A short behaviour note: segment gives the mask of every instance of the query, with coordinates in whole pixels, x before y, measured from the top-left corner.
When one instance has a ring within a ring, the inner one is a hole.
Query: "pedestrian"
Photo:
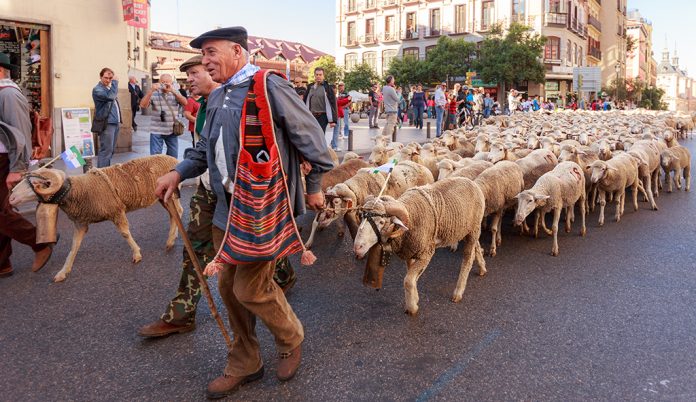
[[[491,98],[490,93],[486,93],[485,95],[484,102],[484,118],[488,118],[491,114],[493,105],[494,102],[492,96]]]
[[[120,129],[121,117],[120,106],[117,99],[118,91],[118,80],[111,68],[105,67],[100,72],[100,82],[92,89],[92,96],[95,106],[95,118],[106,118],[107,123],[103,131],[97,133],[98,137],[99,146],[97,167],[100,168],[110,166],[112,157],[116,146]]]
[[[533,98],[532,103],[532,110],[534,111],[538,111],[541,107],[538,100],[539,96],[537,95],[536,94]]]
[[[337,117],[336,104],[336,97],[332,88],[325,80],[325,70],[319,66],[314,69],[314,75],[315,83],[305,92],[304,103],[308,106],[310,111],[315,117],[322,129],[322,133],[325,133],[327,124],[332,128],[335,126]],[[337,149],[337,143],[331,146]]]
[[[333,135],[331,145],[337,153],[342,151],[338,146],[337,141],[349,137],[349,114],[350,116],[349,106],[351,102],[351,98],[345,91],[345,85],[342,81],[337,84],[336,100],[338,117],[337,122],[333,129]],[[342,125],[345,133],[341,134],[341,127]]]
[[[377,83],[374,83],[371,88],[368,94],[370,105],[368,115],[368,124],[369,128],[379,128],[378,124],[379,104],[379,92],[378,94],[379,87]]]
[[[137,125],[135,119],[136,114],[139,109],[139,104],[144,95],[140,87],[137,83],[135,76],[129,76],[129,83],[128,87],[130,95],[132,116],[132,126],[133,130],[137,130]]]
[[[403,119],[404,115],[403,112],[406,107],[406,99],[405,101],[402,91],[402,89],[399,85],[396,90],[399,100],[397,115],[398,128],[400,129],[402,127]]]
[[[198,143],[199,137],[195,129],[195,124],[197,116],[200,106],[200,101],[199,103],[200,95],[196,95],[192,89],[190,92],[191,96],[187,98],[187,105],[185,106],[183,115],[188,121],[188,129],[192,136],[192,141],[194,147],[197,141]]]
[[[421,84],[418,84],[413,94],[412,102],[414,117],[414,124],[416,128],[421,129],[423,128],[423,116],[426,105],[426,97]]]
[[[0,277],[6,277],[14,274],[10,259],[12,252],[12,239],[30,247],[34,252],[34,260],[31,268],[33,272],[39,271],[50,259],[53,249],[52,245],[36,243],[36,228],[20,214],[13,209],[9,202],[9,190],[22,180],[23,173],[27,171],[32,151],[30,109],[29,103],[19,88],[11,78],[11,70],[18,71],[19,66],[12,65],[8,54],[0,53]]]
[[[449,95],[448,110],[447,127],[450,131],[456,127],[457,105],[458,107],[456,92]]]
[[[307,91],[307,89],[302,82],[299,81],[295,83],[295,90],[298,96],[302,99],[304,99],[304,97]]]
[[[521,97],[519,96],[518,95],[518,91],[513,88],[513,89],[510,90],[508,97],[509,114],[512,115],[517,111],[520,104]]]
[[[435,107],[434,96],[429,96],[427,102],[427,109],[428,119],[430,119],[434,116],[435,112]]]
[[[169,74],[162,74],[159,79],[159,83],[154,84],[142,100],[140,106],[146,108],[152,105],[153,112],[151,117],[150,150],[150,155],[162,154],[163,144],[166,144],[166,154],[178,159],[178,138],[173,132],[173,125],[177,116],[176,112],[179,105],[186,106],[187,100],[180,92],[174,89],[173,84],[173,77]]]
[[[436,137],[440,137],[442,132],[443,118],[445,110],[447,104],[447,100],[445,94],[447,88],[447,84],[443,81],[440,86],[437,87],[435,92],[434,97],[436,116]]]
[[[386,121],[382,135],[391,139],[397,127],[397,114],[399,106],[399,96],[396,91],[395,86],[395,80],[393,75],[388,75],[385,80],[386,85],[384,86],[382,91],[383,97],[384,108],[386,116]]]
[[[215,81],[224,84],[209,95],[205,127],[195,148],[187,150],[185,158],[173,171],[159,178],[156,193],[165,203],[183,179],[195,177],[209,169],[211,184],[218,199],[213,219],[213,237],[215,248],[219,248],[225,237],[225,228],[232,232],[243,231],[234,221],[227,227],[229,212],[228,198],[234,190],[235,169],[239,152],[241,111],[249,90],[250,80],[259,69],[248,62],[249,58],[246,30],[240,26],[207,32],[189,42],[192,47],[202,49],[203,64]],[[233,344],[227,355],[227,364],[223,375],[209,383],[207,392],[208,398],[220,398],[231,394],[243,384],[263,378],[264,369],[255,328],[257,316],[267,326],[274,337],[279,356],[276,372],[279,379],[283,382],[292,378],[300,365],[304,330],[281,290],[273,281],[274,262],[256,262],[246,264],[224,265],[218,279],[219,292],[227,309],[234,338]],[[273,107],[272,122],[261,124],[273,124],[277,146],[290,192],[290,204],[297,215],[305,210],[300,164],[302,158],[312,166],[306,177],[306,202],[310,208],[318,209],[324,207],[324,198],[321,189],[321,175],[334,167],[320,126],[308,109],[297,102],[296,94],[287,81],[272,74],[267,80],[266,92]],[[216,152],[221,141],[225,144],[227,152]]]

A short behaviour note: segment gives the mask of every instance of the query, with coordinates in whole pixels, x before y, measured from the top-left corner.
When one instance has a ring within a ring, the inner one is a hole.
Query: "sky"
[[[300,42],[330,54],[335,54],[335,0],[152,0],[152,30],[194,36],[219,26],[228,26],[241,25],[246,27],[250,35]],[[682,68],[688,68],[690,76],[696,76],[696,50],[693,39],[694,31],[694,16],[696,16],[696,0],[628,0],[628,9],[638,8],[644,18],[652,21],[654,30],[653,36],[654,56],[659,63],[667,34],[669,48],[672,53],[676,42]],[[612,4],[612,0],[605,0],[604,3]]]

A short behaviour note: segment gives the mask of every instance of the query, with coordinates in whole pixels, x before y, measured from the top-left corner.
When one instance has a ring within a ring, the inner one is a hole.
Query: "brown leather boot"
[[[0,268],[0,278],[3,277],[8,277],[12,275],[13,275],[13,267],[8,265],[7,267]]]
[[[53,248],[52,246],[47,246],[39,251],[35,252],[35,258],[31,268],[33,272],[37,272],[46,265],[52,254]]]
[[[293,378],[297,371],[299,367],[301,360],[301,345],[298,345],[293,351],[289,352],[284,352],[279,354],[279,361],[277,371],[277,378],[281,381],[287,381]]]
[[[207,398],[212,399],[220,399],[233,393],[243,385],[247,383],[261,379],[264,374],[264,370],[263,366],[255,373],[241,377],[224,375],[216,378],[208,384],[207,391]]]
[[[141,327],[138,333],[140,336],[153,338],[154,337],[160,337],[169,335],[175,333],[184,333],[189,332],[195,329],[195,322],[185,325],[178,325],[170,324],[160,319],[156,321]]]

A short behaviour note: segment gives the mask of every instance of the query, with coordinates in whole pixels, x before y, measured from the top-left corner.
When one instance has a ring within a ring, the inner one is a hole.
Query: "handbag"
[[[106,129],[108,122],[108,118],[113,107],[114,101],[113,100],[110,104],[108,111],[105,116],[101,117],[95,116],[93,120],[91,128],[91,132],[95,133],[100,134]]]
[[[294,218],[287,183],[287,177],[284,171],[276,140],[272,113],[266,91],[266,80],[269,74],[276,74],[284,78],[282,74],[260,69],[251,80],[246,99],[242,107],[239,135],[240,146],[236,165],[233,190],[230,201],[228,221],[223,242],[216,256],[207,266],[205,271],[206,275],[213,275],[221,270],[225,264],[245,264],[257,262],[272,261],[304,250],[301,262],[306,265],[313,263],[316,257],[303,246]]]
[[[165,96],[165,101],[169,109],[170,113],[172,113],[173,117],[173,123],[172,132],[175,136],[179,136],[183,134],[185,131],[185,127],[183,123],[178,119],[171,106],[168,102],[166,102],[166,98]],[[161,106],[161,100],[160,102],[160,108]]]

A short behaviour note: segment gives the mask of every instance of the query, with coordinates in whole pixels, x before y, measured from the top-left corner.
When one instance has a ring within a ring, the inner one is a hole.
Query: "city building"
[[[653,75],[652,68],[654,67],[651,62],[653,58],[652,31],[652,23],[648,20],[642,17],[638,10],[630,10],[627,15],[627,40],[631,40],[633,48],[626,55],[626,79],[638,79],[649,84]]]
[[[143,49],[143,41],[147,28],[135,28],[128,23],[148,26],[148,3],[144,0],[134,0],[142,7],[137,15],[129,8],[132,20],[124,21],[124,12],[134,1],[108,0],[74,0],[68,3],[42,0],[0,1],[0,51],[9,53],[14,64],[21,66],[13,78],[24,91],[34,109],[43,117],[51,119],[54,131],[51,149],[54,156],[63,151],[61,108],[93,108],[92,89],[99,81],[99,71],[104,67],[110,67],[120,80],[119,101],[123,115],[123,124],[117,145],[118,152],[131,150],[130,108],[129,93],[126,85],[129,72],[136,70],[146,71],[144,58],[136,59],[128,43]]]
[[[619,78],[626,76],[626,26],[627,0],[601,0],[600,14],[601,32],[600,39],[601,61],[598,63],[601,68],[602,84],[607,85]]]
[[[318,50],[297,42],[249,36],[248,45],[251,56],[251,62],[265,69],[273,69],[287,74],[292,82],[307,82],[310,64],[326,54]],[[200,53],[199,49],[190,48],[190,42],[193,37],[160,32],[151,32],[149,43],[151,66],[151,73],[154,80],[164,73],[168,73],[174,76],[179,80],[183,82],[186,78],[185,74],[179,71],[179,66],[186,60],[196,54]]]
[[[445,35],[474,42],[480,42],[495,23],[501,23],[505,28],[512,22],[524,23],[537,32],[549,38],[543,56],[543,61],[546,68],[546,83],[518,83],[519,90],[550,97],[564,97],[571,89],[573,68],[587,65],[590,46],[588,40],[588,0],[361,0],[337,0],[336,39],[336,62],[349,70],[359,63],[368,63],[380,76],[386,72],[392,59],[396,57],[412,57],[424,59],[431,48],[435,46],[440,36]],[[494,94],[497,88],[486,88]],[[595,30],[595,39],[600,34]]]
[[[588,0],[588,21],[587,25],[588,31],[587,56],[587,66],[594,67],[599,66],[602,60],[601,43],[602,26],[600,21],[601,7],[601,0]]]
[[[665,91],[663,99],[670,111],[681,111],[683,112],[696,111],[696,83],[693,79],[689,77],[686,71],[681,69],[679,63],[679,59],[676,48],[670,61],[670,53],[666,44],[662,53],[662,57],[661,61],[657,67],[657,86]]]

